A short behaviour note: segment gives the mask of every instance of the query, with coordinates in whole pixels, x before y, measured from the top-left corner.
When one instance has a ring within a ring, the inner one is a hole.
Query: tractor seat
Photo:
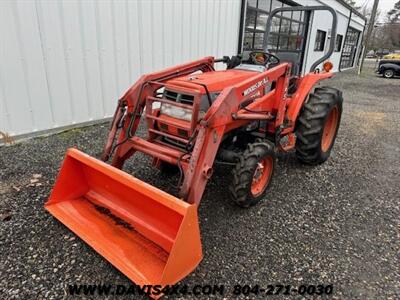
[[[299,54],[290,52],[279,52],[275,55],[280,58],[280,62],[287,62],[292,64],[291,72],[289,81],[288,94],[293,94],[296,92],[297,88],[298,76],[300,75],[300,71]]]
[[[298,53],[286,52],[279,52],[275,54],[280,60],[280,62],[288,62],[292,64],[291,75],[291,76],[295,76],[299,75],[300,71],[299,55]]]

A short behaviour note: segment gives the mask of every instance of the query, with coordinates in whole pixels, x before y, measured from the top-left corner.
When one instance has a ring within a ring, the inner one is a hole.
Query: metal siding
[[[62,126],[76,122],[75,111],[80,107],[76,107],[72,95],[70,79],[71,75],[69,71],[67,52],[68,49],[65,48],[65,38],[62,27],[62,19],[60,19],[61,11],[59,2],[37,1],[36,6],[38,17],[38,25],[40,29],[43,55],[47,78],[49,92],[53,110],[54,118],[53,126]],[[29,60],[31,56],[27,55],[25,59]]]
[[[209,55],[219,56],[236,54],[237,49],[241,0],[195,0],[191,1],[179,0],[161,1],[136,0],[101,1],[91,0],[47,1],[43,0],[29,1],[19,1],[3,0],[0,4],[0,33],[2,37],[0,52],[0,130],[15,136],[101,119],[111,116],[114,111],[117,100],[141,74]]]
[[[79,18],[80,36],[81,50],[83,53],[82,57],[83,61],[82,60],[85,76],[85,91],[82,95],[87,98],[89,111],[88,119],[93,120],[102,118],[106,115],[105,108],[105,100],[103,88],[101,71],[99,62],[100,58],[98,43],[96,21],[95,7],[94,0],[87,0],[85,1],[79,1],[79,13],[78,11]]]
[[[6,104],[3,106],[7,108],[6,113],[9,117],[9,125],[19,131],[33,130],[34,126],[33,115],[31,111],[32,106],[30,102],[28,91],[26,74],[26,65],[23,60],[20,46],[21,42],[19,31],[17,28],[17,21],[15,18],[15,3],[7,2],[2,2],[0,11],[4,12],[0,20],[0,33],[2,40],[7,42],[2,44],[0,75],[2,89],[4,94],[3,98]],[[7,127],[4,131],[1,127],[0,130],[7,132]],[[18,114],[18,119],[14,118]],[[25,121],[21,125],[21,120]]]

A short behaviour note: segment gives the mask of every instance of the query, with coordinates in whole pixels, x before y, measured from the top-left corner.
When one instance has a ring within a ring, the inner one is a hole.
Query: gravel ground
[[[200,222],[204,254],[204,259],[196,270],[181,283],[188,284],[224,284],[230,289],[235,284],[259,284],[264,287],[268,284],[280,283],[293,285],[329,283],[334,285],[334,299],[350,298],[367,299],[375,298],[400,299],[400,268],[399,253],[400,211],[399,207],[400,191],[400,79],[388,80],[375,76],[370,68],[360,79],[351,72],[343,72],[327,83],[344,91],[344,111],[338,137],[330,159],[325,164],[315,167],[303,166],[296,159],[293,153],[280,156],[272,184],[265,201],[253,208],[244,210],[233,205],[227,196],[227,186],[230,179],[225,168],[217,168],[204,194],[200,210]],[[66,149],[75,145],[88,154],[99,157],[107,132],[108,125],[97,125],[19,143],[13,146],[0,148],[0,292],[3,298],[61,298],[64,294],[64,288],[67,283],[89,284],[102,282],[129,285],[129,280],[43,209]],[[150,167],[150,159],[139,154],[126,165],[125,170],[144,180],[164,189],[176,182],[176,178],[168,178]]]

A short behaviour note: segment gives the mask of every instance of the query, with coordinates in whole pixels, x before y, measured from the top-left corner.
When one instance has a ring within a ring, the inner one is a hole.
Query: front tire
[[[309,98],[298,118],[298,124],[296,132],[297,139],[296,142],[296,155],[302,162],[313,165],[323,163],[329,158],[331,150],[334,144],[339,126],[342,112],[342,101],[343,103],[342,93],[336,89],[328,87],[321,87],[315,89],[314,93],[310,93]]]
[[[245,208],[255,205],[263,198],[270,183],[275,165],[275,155],[274,146],[271,142],[258,142],[250,144],[248,146],[241,156],[239,161],[233,171],[233,180],[230,187],[230,192],[232,200],[238,205]]]

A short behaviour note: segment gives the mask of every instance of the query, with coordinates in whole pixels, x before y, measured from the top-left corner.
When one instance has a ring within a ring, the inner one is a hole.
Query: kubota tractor
[[[234,165],[230,190],[231,197],[239,206],[250,207],[264,199],[274,170],[276,152],[295,149],[298,158],[308,164],[320,164],[328,159],[338,130],[342,111],[342,93],[334,88],[315,86],[322,80],[332,77],[332,64],[325,62],[321,70],[315,69],[333,53],[336,33],[336,13],[330,7],[287,7],[274,10],[267,21],[268,29],[274,15],[280,12],[298,10],[307,11],[326,10],[332,13],[333,19],[329,51],[314,64],[309,72],[301,77],[290,59],[267,52],[258,51],[219,60],[209,57],[143,76],[120,98],[101,160],[93,158],[75,149],[69,149],[50,197],[45,206],[48,211],[78,235],[138,285],[168,285],[176,283],[190,273],[202,259],[202,253],[197,212],[203,192],[216,164],[221,163]],[[180,176],[179,194],[172,196],[122,171],[123,163],[136,152],[142,152],[152,157],[154,166],[161,169],[178,168]],[[142,116],[147,122],[147,138],[135,135]],[[215,71],[215,62],[226,62],[227,70]],[[111,165],[104,163],[111,159]]]

